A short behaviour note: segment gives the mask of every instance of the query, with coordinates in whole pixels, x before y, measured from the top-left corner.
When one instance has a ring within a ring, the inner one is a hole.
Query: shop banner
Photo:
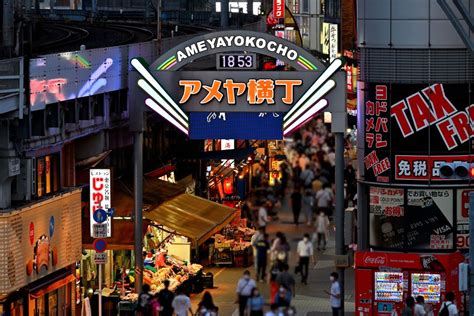
[[[94,213],[99,209],[107,210],[111,208],[111,169],[91,169],[90,172],[90,229],[91,237],[94,237],[93,233],[94,229],[94,224],[100,224],[94,218]],[[107,237],[111,237],[111,217],[107,216],[105,223],[107,223]]]
[[[439,168],[445,163],[460,162],[473,162],[474,156],[464,155],[458,155],[454,156],[448,155],[438,156],[408,155],[395,155],[394,177],[396,180],[415,181],[423,180],[428,181],[428,180],[435,181],[448,181],[445,179],[440,177],[440,172]]]
[[[19,212],[9,213],[0,216],[0,244],[2,244],[2,257],[7,260],[0,260],[0,271],[4,271],[0,275],[0,295],[8,294],[34,281],[44,277],[53,272],[73,264],[81,259],[82,242],[81,235],[81,191],[77,190],[32,205],[19,210]]]
[[[474,192],[474,189],[458,189],[457,192],[457,204],[456,202],[457,208],[457,233],[456,244],[458,249],[468,249],[469,247],[469,195],[470,192]]]
[[[275,18],[279,19],[283,19],[285,16],[285,0],[273,0],[273,14]]]

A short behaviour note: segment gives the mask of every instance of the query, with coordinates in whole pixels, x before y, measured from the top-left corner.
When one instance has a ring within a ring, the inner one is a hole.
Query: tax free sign
[[[193,128],[189,113],[198,112],[217,113],[232,115],[236,112],[255,113],[255,117],[265,117],[264,113],[273,113],[272,117],[281,120],[281,137],[296,129],[321,111],[328,111],[340,117],[339,126],[333,126],[333,129],[344,131],[346,106],[345,72],[340,70],[344,62],[340,59],[336,59],[329,65],[325,65],[305,50],[285,40],[269,34],[236,30],[208,34],[196,37],[179,45],[162,55],[150,66],[143,60],[139,58],[132,59],[131,64],[141,74],[137,84],[146,94],[145,104],[155,111],[185,134],[190,135],[189,131]],[[186,71],[183,67],[203,57],[221,53],[229,53],[251,56],[250,53],[269,56],[293,67],[294,71],[265,71],[243,70],[238,67],[234,70],[222,71]],[[247,120],[245,124],[250,125],[252,120]]]

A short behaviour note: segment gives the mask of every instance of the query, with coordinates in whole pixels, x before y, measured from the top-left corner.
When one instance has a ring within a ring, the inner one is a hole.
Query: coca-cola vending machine
[[[371,252],[356,252],[355,256],[356,316],[388,315],[401,315],[405,300],[410,295],[414,297],[423,296],[426,304],[437,314],[447,292],[451,291],[455,292],[458,307],[461,308],[461,296],[458,289],[459,277],[458,265],[465,260],[464,256],[459,252],[447,254],[425,254],[403,253]]]

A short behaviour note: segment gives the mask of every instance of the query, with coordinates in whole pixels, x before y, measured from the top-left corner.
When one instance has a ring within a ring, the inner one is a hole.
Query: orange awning
[[[30,293],[30,296],[35,299],[45,295],[45,294],[60,288],[66,285],[71,282],[75,281],[76,279],[77,278],[73,275],[71,274],[67,276],[53,283],[52,283],[45,287]]]

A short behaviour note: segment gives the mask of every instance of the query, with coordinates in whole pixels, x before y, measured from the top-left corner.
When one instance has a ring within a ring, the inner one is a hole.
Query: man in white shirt
[[[334,316],[339,316],[339,312],[341,308],[341,292],[340,285],[338,281],[339,276],[337,272],[332,272],[330,275],[331,287],[330,292],[326,291],[325,291],[330,297],[330,304],[332,309],[333,315]]]
[[[250,273],[251,272],[247,270],[245,271],[244,272],[243,277],[238,281],[236,290],[237,296],[237,302],[239,305],[239,316],[244,316],[245,311],[247,306],[247,303],[248,299],[251,295],[253,288],[257,287],[255,280],[251,279]]]
[[[178,288],[178,295],[173,298],[172,305],[173,309],[176,316],[188,316],[188,310],[191,315],[193,315],[191,302],[189,297],[185,295],[182,289]]]
[[[456,304],[454,303],[455,297],[455,296],[453,292],[450,292],[446,293],[446,299],[444,303],[442,305],[440,309],[440,316],[443,309],[446,308],[448,309],[449,316],[458,316],[458,310]]]
[[[312,242],[311,242],[309,234],[305,233],[303,240],[299,241],[297,247],[297,253],[299,260],[299,267],[301,274],[303,284],[307,284],[307,281],[309,269],[309,262],[311,258],[313,265],[315,264],[314,251]]]
[[[415,298],[416,302],[414,310],[414,315],[417,316],[421,316],[426,315],[426,313],[424,305],[424,297],[420,295]]]

